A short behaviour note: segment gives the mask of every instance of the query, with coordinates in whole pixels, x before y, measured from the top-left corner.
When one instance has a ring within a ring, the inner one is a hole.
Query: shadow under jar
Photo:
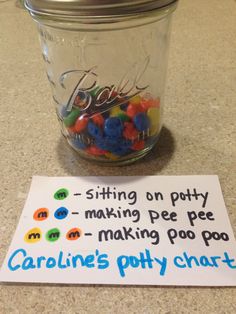
[[[74,1],[70,0],[26,0],[25,4],[31,15],[37,24],[40,37],[43,58],[46,65],[46,70],[62,131],[68,142],[82,157],[95,161],[113,165],[130,163],[142,157],[149,152],[158,140],[163,121],[164,90],[167,65],[171,17],[177,5],[177,0],[83,0]]]

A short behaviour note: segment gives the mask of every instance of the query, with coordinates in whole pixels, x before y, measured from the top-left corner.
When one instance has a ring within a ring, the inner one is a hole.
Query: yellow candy
[[[116,160],[120,157],[113,154],[108,152],[108,153],[105,154],[105,155],[108,159],[115,160]]]
[[[148,117],[150,121],[149,134],[151,136],[155,135],[159,130],[160,128],[160,109],[156,107],[152,107],[148,109],[147,114]]]
[[[137,95],[135,96],[130,99],[130,103],[137,105],[139,105],[141,101],[141,96],[139,95]]]
[[[120,108],[119,106],[114,106],[116,107],[112,107],[110,110],[110,117],[114,117],[121,113],[124,113]]]
[[[42,237],[42,233],[40,229],[36,227],[32,229],[27,232],[24,237],[25,242],[30,243],[34,243],[40,241]]]

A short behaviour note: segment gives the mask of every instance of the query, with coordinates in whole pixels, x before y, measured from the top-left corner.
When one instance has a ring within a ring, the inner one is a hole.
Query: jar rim
[[[96,0],[25,0],[25,7],[32,13],[38,15],[56,16],[69,17],[99,17],[103,17],[122,16],[136,14],[157,10],[174,5],[179,0],[99,0],[99,5]]]

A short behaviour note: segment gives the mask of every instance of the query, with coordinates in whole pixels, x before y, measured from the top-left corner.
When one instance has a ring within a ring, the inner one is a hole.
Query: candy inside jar
[[[45,1],[33,0],[25,0],[25,4],[38,27],[43,58],[54,101],[61,126],[61,130],[67,141],[80,155],[88,159],[109,165],[126,164],[133,162],[146,155],[158,141],[163,119],[164,95],[171,24],[171,17],[177,6],[177,0],[108,0],[104,1],[86,0],[49,0]]]
[[[63,126],[63,131],[70,145],[84,157],[98,161],[117,163],[127,161],[135,160],[152,148],[156,141],[161,128],[160,113],[160,99],[154,97],[145,91],[144,95],[138,94],[131,97],[118,95],[114,91],[112,95],[112,101],[105,97],[107,101],[103,98],[97,103],[98,95],[102,89],[98,87],[88,92],[79,92],[76,97],[71,107],[67,106],[63,106],[59,109],[58,114]],[[93,108],[97,108],[97,112],[89,113],[88,108],[92,106],[95,102],[96,104]]]

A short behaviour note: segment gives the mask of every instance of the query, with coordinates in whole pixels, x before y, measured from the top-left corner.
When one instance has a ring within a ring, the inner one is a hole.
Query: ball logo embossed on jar
[[[109,86],[99,87],[98,83],[99,79],[98,74],[94,71],[99,67],[95,66],[88,70],[73,70],[65,72],[61,75],[59,80],[62,87],[66,90],[65,82],[68,77],[73,74],[77,74],[79,78],[77,83],[74,88],[72,93],[69,98],[67,105],[67,111],[70,112],[74,106],[79,106],[82,112],[91,115],[108,110],[115,106],[124,104],[126,102],[130,99],[139,94],[148,88],[148,85],[142,86],[140,82],[150,62],[150,57],[146,57],[144,61],[140,64],[136,63],[132,65],[122,78],[117,86],[113,84]],[[132,75],[132,72],[134,72],[132,79],[127,78]],[[90,93],[94,96],[92,99]],[[80,105],[78,104],[80,99],[81,99]]]

